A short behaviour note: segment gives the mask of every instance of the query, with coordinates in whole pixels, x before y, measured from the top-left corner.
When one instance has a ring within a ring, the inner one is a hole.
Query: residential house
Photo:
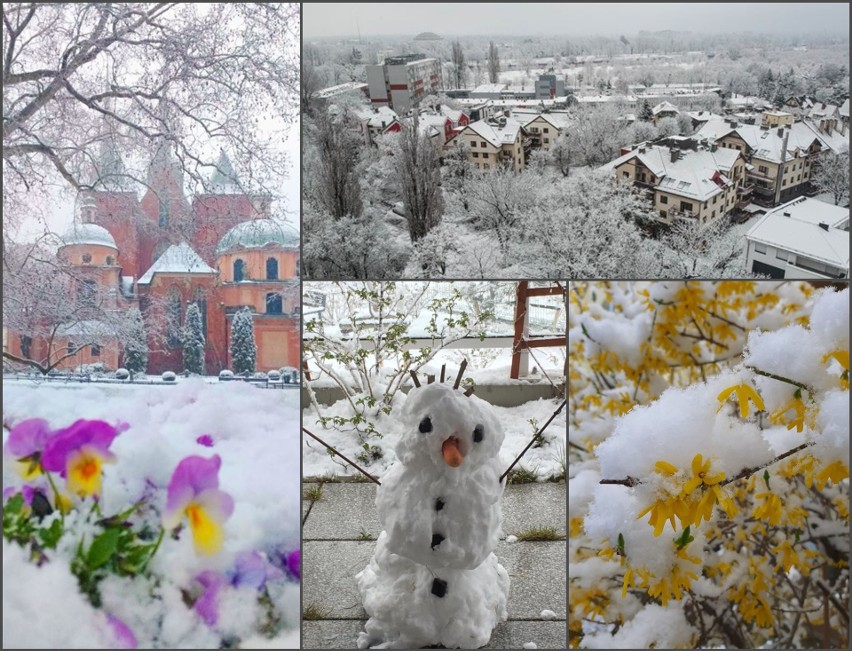
[[[568,116],[564,113],[550,113],[528,114],[515,112],[512,116],[521,123],[531,138],[533,147],[545,150],[549,150],[560,135],[567,131],[568,123]]]
[[[679,109],[671,103],[667,101],[663,101],[652,108],[653,118],[653,125],[658,126],[660,120],[670,117],[675,119],[679,114]]]
[[[484,170],[495,169],[502,165],[508,165],[515,173],[523,171],[532,143],[527,131],[517,120],[503,116],[492,120],[472,122],[460,130],[448,144],[448,148],[463,143],[467,144],[469,161],[479,169]]]
[[[377,137],[389,133],[397,133],[402,129],[398,114],[388,106],[373,106],[351,111],[350,115],[354,120],[365,145],[374,145]]]
[[[740,151],[746,161],[747,186],[753,186],[755,199],[763,204],[772,206],[803,194],[811,178],[814,166],[825,145],[812,128],[802,122],[795,122],[788,127],[771,128],[767,126],[743,125],[734,120],[711,120],[695,135],[713,140],[721,147]]]
[[[729,214],[737,207],[740,200],[739,190],[745,179],[745,163],[739,152],[721,147],[693,138],[676,136],[651,143],[643,143],[623,152],[622,156],[602,167],[614,172],[617,179],[631,182],[649,191],[660,222],[670,224],[676,219],[698,220],[700,224],[708,224]]]
[[[812,198],[800,197],[775,208],[763,216],[747,233],[747,270],[777,278],[814,279],[836,279],[849,277],[849,209],[834,205]]]
[[[792,126],[795,117],[792,113],[785,111],[778,110],[776,111],[766,111],[761,114],[761,126],[766,126],[771,128],[776,127]]]

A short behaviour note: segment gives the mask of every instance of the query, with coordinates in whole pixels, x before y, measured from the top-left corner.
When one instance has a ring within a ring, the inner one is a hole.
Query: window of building
[[[234,261],[233,266],[233,278],[234,282],[242,282],[245,278],[245,262],[239,258]]]
[[[713,198],[713,204],[716,204],[719,195],[715,195]]]
[[[483,165],[483,169],[490,169],[490,167],[488,163],[484,163]]]
[[[271,257],[266,260],[266,280],[277,280],[279,276],[278,275],[278,263],[277,259]]]
[[[784,261],[788,260],[789,253],[786,251],[777,248],[776,253],[776,257],[781,260],[785,260]]]
[[[96,344],[92,344],[90,349],[91,351],[91,356],[94,357],[100,357],[101,353],[101,348],[100,346]]]
[[[105,263],[106,265],[111,266],[114,264],[114,260],[113,256],[107,256],[106,259]]]
[[[486,143],[482,141],[480,146],[484,148],[486,147]]]
[[[158,210],[158,227],[165,228],[169,226],[170,209],[168,201],[163,196],[159,197]]]
[[[767,253],[767,249],[766,245],[757,243],[755,243],[754,248],[755,253],[765,254]]]
[[[758,169],[761,174],[767,175],[768,173],[768,167],[761,165],[760,166],[759,164]]]
[[[473,159],[474,158],[479,158],[479,153],[477,152],[472,152]]]
[[[543,128],[543,133],[548,134],[549,134],[549,128]]]
[[[27,359],[30,359],[31,353],[32,338],[26,335],[20,335],[20,345],[22,356]]]
[[[77,351],[77,347],[76,347],[75,343],[69,341],[67,345],[67,354],[70,355],[75,355]]]
[[[628,171],[624,171],[622,172],[623,178],[629,178],[629,173]]]
[[[266,314],[272,314],[279,315],[283,313],[283,303],[281,294],[277,293],[268,293],[266,296]]]
[[[551,141],[550,140],[549,138],[544,138],[544,143],[547,144]]]
[[[693,209],[693,204],[689,202],[683,201],[681,201],[680,206],[680,210],[686,212],[691,212]]]
[[[797,177],[797,181],[801,181],[802,177],[802,176],[800,173]]]
[[[87,264],[91,262],[92,258],[91,254],[87,253],[82,254],[82,259],[83,263]]]
[[[78,302],[84,306],[93,306],[96,304],[97,290],[97,283],[93,280],[82,280],[78,286]]]
[[[661,195],[660,199],[660,203],[663,204],[668,204],[668,197],[665,195]]]
[[[471,141],[470,145],[471,147],[475,147],[477,146],[477,142],[475,141]]]

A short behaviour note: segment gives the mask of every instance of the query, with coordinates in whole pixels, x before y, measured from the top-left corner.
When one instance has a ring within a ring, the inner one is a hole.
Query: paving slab
[[[509,573],[511,581],[508,608],[510,619],[539,619],[543,610],[551,610],[562,620],[567,614],[566,591],[566,549],[564,541],[529,543],[499,543],[495,551],[499,559]],[[302,596],[304,605],[314,604],[323,608],[330,619],[351,619],[365,616],[355,584],[355,575],[368,565],[374,549],[374,542],[337,541],[304,541],[302,560]]]
[[[522,649],[524,644],[532,642],[540,649],[555,649],[566,648],[566,625],[564,621],[508,621],[497,626],[489,642],[483,649]],[[321,620],[303,622],[302,631],[302,648],[307,649],[320,648],[353,649],[357,648],[356,640],[359,633],[364,630],[364,620]]]
[[[503,519],[503,530],[507,535],[520,533],[533,527],[552,527],[565,534],[567,530],[567,498],[566,485],[563,481],[555,483],[539,483],[510,485],[504,492],[502,505]]]
[[[346,483],[324,483],[322,490],[323,494],[321,499],[315,502],[303,530],[303,539],[308,540],[338,540],[342,539],[357,540],[362,530],[376,538],[382,531],[375,506],[376,484]]]

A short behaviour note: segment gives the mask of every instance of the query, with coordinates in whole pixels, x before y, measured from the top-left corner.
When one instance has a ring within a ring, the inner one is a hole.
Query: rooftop
[[[222,238],[216,248],[216,255],[235,250],[262,248],[270,245],[289,249],[298,248],[300,239],[298,231],[287,224],[270,218],[264,218],[251,220],[238,224],[229,230]]]
[[[833,205],[813,198],[801,197],[778,207],[764,215],[746,234],[747,239],[796,253],[838,267],[849,270],[849,251],[850,239],[849,232],[838,227],[845,224],[848,228],[849,209]]]
[[[113,237],[106,228],[92,223],[74,223],[70,229],[61,237],[61,246],[80,245],[94,245],[107,246],[117,250],[116,242]]]
[[[731,133],[735,133],[753,150],[755,158],[776,163],[781,163],[781,152],[784,134],[788,134],[786,161],[793,158],[797,150],[803,151],[807,149],[816,141],[823,144],[821,139],[814,129],[802,122],[797,122],[787,127],[762,127],[758,125],[738,124],[734,127],[728,119],[722,118],[714,118],[701,127],[696,135],[713,140],[717,140]]]
[[[494,146],[499,148],[504,144],[511,144],[516,141],[522,128],[521,123],[510,118],[506,120],[505,126],[501,126],[493,122],[482,120],[470,124],[465,128],[471,130]]]
[[[168,247],[137,282],[137,285],[147,285],[151,283],[155,273],[188,274],[216,274],[215,270],[205,263],[189,244],[184,242]]]

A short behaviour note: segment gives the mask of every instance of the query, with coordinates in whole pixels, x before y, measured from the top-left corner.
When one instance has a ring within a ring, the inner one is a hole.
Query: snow
[[[205,263],[189,244],[183,242],[179,244],[172,245],[162,253],[147,271],[137,280],[137,285],[149,285],[152,281],[155,273],[207,274],[217,274],[215,270]]]
[[[681,603],[664,607],[654,604],[650,604],[641,609],[635,616],[624,624],[616,634],[612,635],[608,632],[586,635],[583,639],[583,646],[589,648],[633,649],[648,648],[680,648],[692,645],[692,630],[687,621]]]
[[[540,616],[542,619],[549,620],[553,620],[557,618],[555,611],[545,609],[541,611]]]
[[[411,390],[403,412],[404,433],[396,446],[397,461],[383,477],[375,499],[383,530],[369,565],[356,577],[363,604],[370,618],[359,640],[359,648],[381,644],[386,648],[414,648],[430,644],[442,644],[448,647],[476,648],[487,643],[495,626],[506,619],[509,577],[493,553],[500,532],[503,484],[498,481],[503,468],[498,455],[504,436],[500,423],[487,403],[444,384],[436,383]]]
[[[217,648],[226,637],[256,649],[262,612],[254,591],[226,586],[219,595],[220,621],[210,628],[185,603],[182,591],[194,591],[194,577],[204,570],[227,572],[240,552],[257,550],[271,558],[279,551],[298,549],[300,541],[298,398],[296,393],[259,390],[243,383],[210,384],[196,377],[167,387],[131,385],[33,385],[15,382],[4,382],[4,420],[13,422],[33,417],[46,418],[53,427],[63,427],[80,418],[127,422],[131,425],[111,445],[118,462],[105,468],[101,508],[106,513],[116,513],[149,494],[151,510],[145,515],[156,528],[165,498],[165,488],[177,463],[188,455],[221,455],[220,488],[233,496],[236,507],[233,516],[224,523],[225,543],[223,551],[212,557],[197,556],[187,531],[177,540],[167,535],[149,567],[155,579],[110,576],[101,584],[102,610],[92,608],[76,587],[76,580],[67,569],[79,535],[88,530],[77,510],[66,516],[66,533],[55,553],[48,552],[49,561],[39,568],[31,565],[17,547],[4,543],[4,645],[49,648],[115,646],[111,640],[103,638],[105,612],[120,618],[133,632],[140,648]],[[274,609],[282,624],[268,643],[298,649],[299,584],[280,578],[266,583]],[[4,463],[4,487],[21,486],[20,476]],[[205,433],[213,439],[212,451],[195,440]]]
[[[107,229],[99,225],[92,223],[75,223],[61,238],[62,244],[66,246],[83,244],[84,245],[95,245],[106,246],[117,249],[115,240]]]

